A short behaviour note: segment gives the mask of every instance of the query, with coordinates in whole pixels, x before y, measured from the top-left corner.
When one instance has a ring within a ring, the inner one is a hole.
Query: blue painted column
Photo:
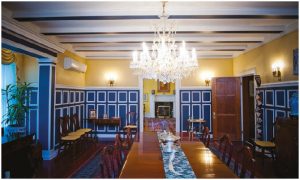
[[[38,125],[37,136],[39,140],[42,144],[43,150],[43,160],[50,160],[56,156],[56,152],[54,148],[54,134],[55,128],[54,107],[55,87],[55,83],[56,65],[55,61],[45,58],[39,60],[39,87],[38,94],[39,116]]]

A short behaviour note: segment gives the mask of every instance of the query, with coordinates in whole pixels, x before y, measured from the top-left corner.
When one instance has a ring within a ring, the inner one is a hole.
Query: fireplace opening
[[[173,117],[173,102],[155,102],[155,117],[158,118],[169,118]]]

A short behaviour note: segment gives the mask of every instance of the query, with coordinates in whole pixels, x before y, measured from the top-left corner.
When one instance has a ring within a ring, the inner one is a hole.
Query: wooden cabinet
[[[298,118],[293,119],[289,118],[277,118],[276,125],[275,137],[276,151],[277,154],[276,159],[276,171],[280,177],[291,178],[298,178]]]

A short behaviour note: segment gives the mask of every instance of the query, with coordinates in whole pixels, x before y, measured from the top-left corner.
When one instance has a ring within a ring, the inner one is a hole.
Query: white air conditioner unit
[[[64,69],[68,70],[72,70],[81,72],[85,73],[87,68],[87,65],[84,64],[80,62],[74,60],[68,57],[65,57],[64,60]]]

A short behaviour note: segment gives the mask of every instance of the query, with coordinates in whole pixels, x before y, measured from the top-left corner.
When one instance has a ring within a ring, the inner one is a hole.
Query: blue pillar
[[[43,160],[49,160],[55,157],[56,153],[54,143],[54,132],[55,128],[54,109],[55,84],[56,64],[55,62],[51,60],[46,58],[41,58],[43,59],[39,59],[39,80],[38,95],[39,115],[37,135],[39,140],[42,144],[43,150]]]

